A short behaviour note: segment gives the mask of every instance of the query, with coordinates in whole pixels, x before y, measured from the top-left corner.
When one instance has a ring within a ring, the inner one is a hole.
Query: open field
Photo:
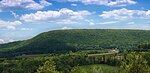
[[[103,73],[118,73],[119,71],[119,67],[112,66],[100,64],[94,64],[96,65],[92,65],[80,66],[79,70],[80,69],[86,72],[87,73],[91,73],[95,72],[96,73],[96,72]]]
[[[88,56],[98,56],[105,55],[116,54],[114,53],[101,53],[99,54],[88,54]]]

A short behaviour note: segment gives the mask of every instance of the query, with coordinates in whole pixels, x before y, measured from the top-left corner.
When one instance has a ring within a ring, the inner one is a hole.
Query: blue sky
[[[150,0],[0,0],[0,43],[3,43],[15,41],[28,39],[33,37],[39,34],[40,33],[52,30],[76,29],[133,29],[150,30],[150,8],[149,3],[150,5]]]

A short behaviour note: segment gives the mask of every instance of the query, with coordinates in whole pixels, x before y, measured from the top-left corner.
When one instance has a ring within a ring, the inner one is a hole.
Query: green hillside
[[[46,32],[42,33],[35,37],[31,39],[23,41],[16,42],[5,44],[0,45],[0,57],[9,56],[16,56],[26,54],[38,54],[55,53],[62,53],[71,51],[75,51],[87,49],[110,49],[114,48],[123,49],[137,49],[137,45],[138,45],[145,42],[150,42],[150,31],[148,30],[127,30],[103,29],[74,29],[70,30],[58,30]]]

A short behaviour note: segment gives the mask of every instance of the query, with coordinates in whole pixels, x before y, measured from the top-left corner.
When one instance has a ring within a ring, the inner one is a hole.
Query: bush
[[[132,54],[127,54],[129,55],[125,56],[125,58],[121,63],[122,73],[150,73],[150,69],[148,65],[147,66],[147,62],[145,58],[143,58],[143,56],[139,54],[134,53],[130,53]]]

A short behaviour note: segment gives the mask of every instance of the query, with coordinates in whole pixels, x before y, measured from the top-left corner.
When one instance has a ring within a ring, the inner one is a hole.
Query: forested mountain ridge
[[[114,48],[123,49],[136,49],[139,44],[147,42],[150,42],[150,31],[148,30],[130,30],[112,29],[73,29],[69,30],[56,30],[42,33],[31,39],[23,41],[9,43],[0,45],[0,57],[7,56],[16,56],[26,54],[36,54],[55,53],[62,53],[71,51],[75,51],[87,49],[110,49]]]

